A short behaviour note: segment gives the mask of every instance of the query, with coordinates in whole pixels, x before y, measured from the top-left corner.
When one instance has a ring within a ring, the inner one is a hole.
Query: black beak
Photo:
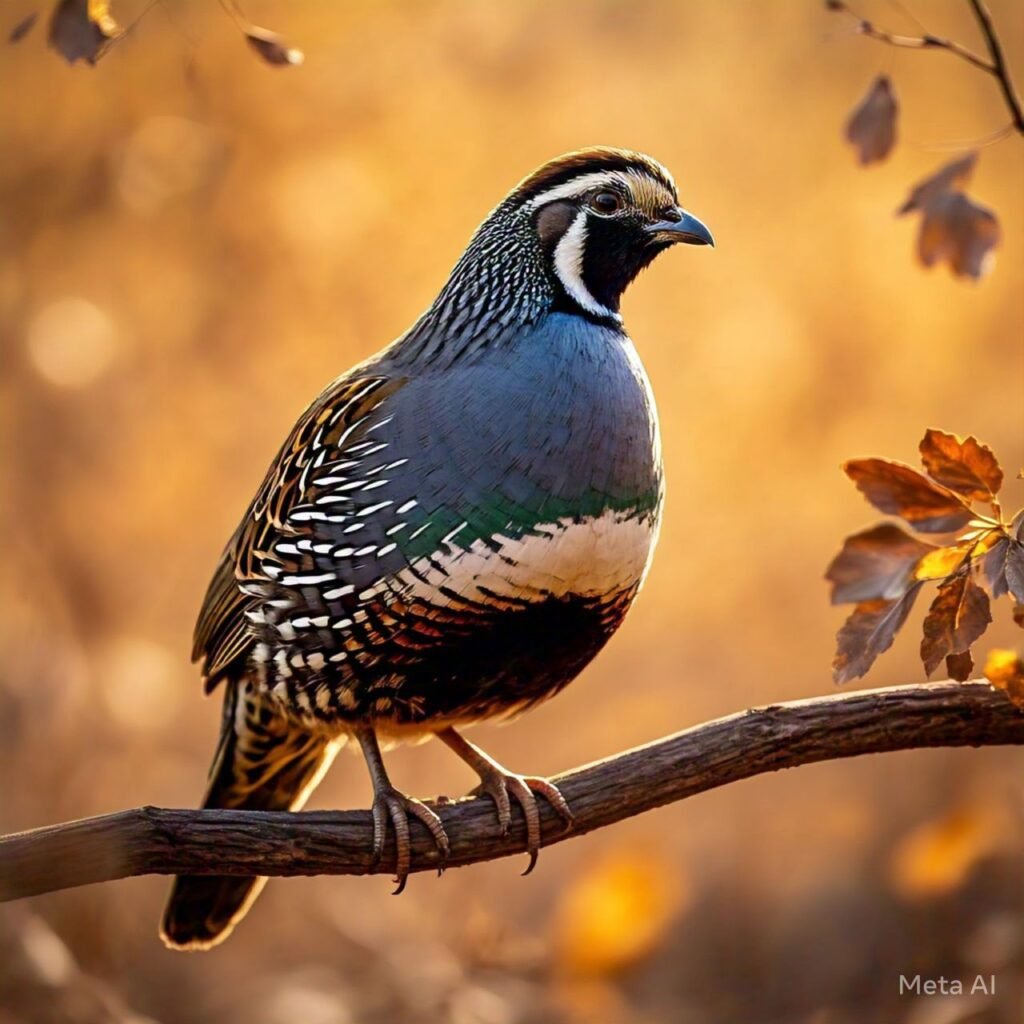
[[[648,225],[645,229],[656,241],[669,244],[679,243],[714,246],[714,239],[709,229],[698,218],[679,208],[667,212],[666,218]]]

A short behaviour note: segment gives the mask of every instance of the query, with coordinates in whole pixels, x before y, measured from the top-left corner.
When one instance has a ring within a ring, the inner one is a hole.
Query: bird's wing
[[[273,462],[247,512],[222,555],[206,595],[194,632],[193,661],[202,661],[205,684],[209,693],[239,660],[245,661],[252,641],[245,612],[254,606],[256,600],[245,592],[245,583],[267,581],[262,562],[274,556],[275,545],[285,538],[308,532],[289,520],[296,508],[317,498],[316,479],[323,480],[338,452],[359,444],[373,410],[404,384],[404,379],[374,374],[340,378],[325,390],[301,416]]]

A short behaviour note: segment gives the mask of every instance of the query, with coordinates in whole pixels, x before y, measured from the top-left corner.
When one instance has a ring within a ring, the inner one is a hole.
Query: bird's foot
[[[442,822],[436,813],[421,801],[404,795],[392,786],[379,788],[375,795],[372,809],[373,821],[373,847],[374,865],[379,864],[382,858],[388,823],[389,819],[395,834],[396,858],[395,896],[405,889],[411,863],[411,850],[409,816],[413,816],[423,824],[431,835],[439,854],[438,874],[442,873],[450,851],[449,841]]]
[[[511,798],[515,799],[521,808],[526,822],[529,863],[523,874],[528,875],[534,868],[539,854],[541,835],[540,818],[536,795],[543,797],[551,806],[564,824],[564,831],[569,831],[575,822],[568,804],[557,787],[547,779],[508,772],[493,764],[476,766],[482,782],[473,793],[490,795],[496,804],[498,819],[502,835],[507,835],[511,825]]]

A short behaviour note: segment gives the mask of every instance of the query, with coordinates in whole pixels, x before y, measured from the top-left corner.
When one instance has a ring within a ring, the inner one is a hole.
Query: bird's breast
[[[636,589],[644,579],[656,539],[662,503],[662,476],[656,412],[646,376],[628,337],[578,328],[579,317],[511,352],[452,374],[443,392],[424,380],[406,392],[405,421],[398,425],[408,437],[421,430],[419,447],[431,453],[420,465],[415,516],[402,545],[410,564],[402,579],[409,593],[424,596],[441,592],[475,600],[613,597]]]

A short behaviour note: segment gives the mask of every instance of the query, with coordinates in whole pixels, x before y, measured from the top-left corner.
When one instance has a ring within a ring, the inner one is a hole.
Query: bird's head
[[[538,243],[548,276],[556,291],[556,305],[601,320],[617,320],[621,295],[636,275],[664,250],[677,243],[714,245],[712,235],[703,223],[680,207],[674,179],[660,163],[640,153],[612,148],[594,148],[567,154],[546,164],[522,181],[498,208],[496,215],[513,216],[528,224]]]

